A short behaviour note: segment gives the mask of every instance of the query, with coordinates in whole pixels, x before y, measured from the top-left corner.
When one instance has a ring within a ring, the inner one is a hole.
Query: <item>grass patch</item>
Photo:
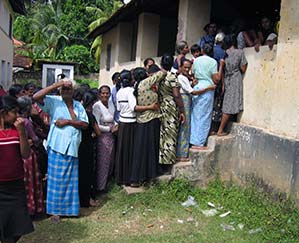
[[[150,186],[145,192],[128,196],[117,185],[112,184],[110,191],[106,198],[102,199],[102,204],[99,208],[82,210],[82,217],[76,219],[66,218],[58,225],[53,225],[46,219],[35,223],[36,231],[32,234],[22,238],[21,242],[61,242],[65,243],[72,242],[77,243],[130,242],[167,242],[171,243],[180,242],[288,242],[299,242],[299,212],[290,200],[275,201],[270,197],[259,192],[253,187],[242,188],[231,183],[225,184],[218,180],[212,181],[206,189],[193,187],[190,183],[184,180],[175,180],[170,183],[163,183]],[[206,217],[202,214],[202,210],[210,209],[207,202],[212,202],[218,207],[222,207],[216,216]],[[186,208],[182,207],[181,203],[187,199],[188,195],[193,195],[199,206]],[[236,229],[231,231],[223,231],[221,224],[230,225]],[[230,211],[232,212],[227,216],[220,219],[219,214]],[[250,234],[249,230],[261,229],[256,234]],[[240,229],[237,224],[244,224],[244,229]]]

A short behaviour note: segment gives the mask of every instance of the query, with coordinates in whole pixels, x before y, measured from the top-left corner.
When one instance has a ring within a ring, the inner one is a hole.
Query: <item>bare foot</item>
[[[215,131],[211,131],[209,135],[212,136],[216,135],[217,133]]]
[[[219,133],[218,131],[217,136],[221,137],[222,136],[227,136],[229,134],[226,132],[221,132]]]
[[[98,207],[100,204],[101,203],[97,200],[90,199],[90,203],[89,203],[91,207]]]
[[[176,161],[181,162],[185,162],[189,161],[189,158],[187,157],[178,157],[177,156]]]
[[[54,224],[59,224],[61,222],[60,217],[61,216],[56,215],[52,215],[50,218],[51,222]]]
[[[208,150],[208,147],[204,146],[197,146],[193,145],[192,147],[191,145],[191,149],[198,150]]]

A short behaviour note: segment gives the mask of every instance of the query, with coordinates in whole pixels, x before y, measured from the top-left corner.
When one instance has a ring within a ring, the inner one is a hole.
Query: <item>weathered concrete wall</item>
[[[213,136],[209,137],[208,146],[209,150],[200,152],[190,150],[190,162],[185,163],[183,162],[175,165],[172,172],[172,177],[184,177],[191,181],[197,182],[203,185],[206,184],[218,174],[224,180],[231,180],[240,184],[253,183],[267,192],[280,192],[291,196],[299,203],[299,140],[287,138],[266,132],[261,129],[245,125],[235,123],[232,127],[230,135],[225,137],[221,137]]]
[[[129,61],[130,59],[132,43],[131,44],[132,38],[132,24],[120,23],[116,27],[112,29],[108,32],[103,35],[102,50],[100,63],[99,86],[105,84],[112,85],[111,77],[114,72],[118,72],[124,69],[131,69],[139,66],[143,66],[142,62],[145,58],[150,57],[154,57],[157,55],[158,49],[159,27],[160,19],[159,15],[151,14],[147,13],[143,13],[139,15],[138,30],[136,50],[136,61]],[[111,60],[111,66],[109,71],[106,70],[107,51],[107,47],[108,43],[112,45]],[[123,38],[125,34],[127,36]]]
[[[281,0],[281,17],[277,47],[271,52],[267,47],[263,47],[259,53],[255,53],[252,47],[245,50],[249,65],[244,80],[244,113],[241,119],[242,123],[256,126],[267,129],[276,134],[294,138],[299,138],[299,60],[299,51],[298,47],[299,41],[299,27],[298,23],[299,9],[297,0]]]
[[[299,179],[297,175],[299,171],[298,164],[299,141],[294,139],[288,139],[284,137],[268,133],[260,129],[239,124],[235,124],[232,129],[232,133],[234,137],[232,149],[232,155],[227,169],[229,169],[233,178],[241,180],[243,182],[253,179],[253,180],[261,182],[260,185],[270,189],[272,188],[278,191],[294,195],[299,202],[299,188],[295,186]],[[221,153],[219,156],[219,162],[223,163],[221,156],[226,153]]]
[[[100,68],[99,81],[99,85],[107,84],[111,84],[111,75],[113,74],[114,70],[117,65],[116,61],[118,55],[119,45],[117,41],[118,40],[117,35],[118,37],[119,30],[118,26],[109,31],[103,35],[102,42],[102,50],[100,60]],[[110,43],[111,45],[111,59],[110,63],[111,63],[110,67],[110,71],[106,71],[107,51],[107,47]]]
[[[241,122],[247,124],[265,128],[269,127],[271,120],[271,111],[273,107],[273,87],[275,82],[274,78],[276,63],[276,57],[277,52],[276,50],[276,45],[271,52],[267,46],[262,46],[258,53],[252,48],[247,48],[244,50],[248,62],[248,66],[243,82],[244,92],[244,111],[241,117]]]

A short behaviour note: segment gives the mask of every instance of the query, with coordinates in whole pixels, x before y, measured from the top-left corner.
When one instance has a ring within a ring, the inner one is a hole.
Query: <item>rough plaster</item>
[[[172,177],[183,177],[196,182],[202,185],[205,185],[218,174],[224,180],[232,180],[240,184],[253,183],[267,192],[276,193],[284,193],[291,196],[299,203],[299,141],[294,139],[288,139],[282,136],[278,136],[274,134],[270,134],[261,129],[241,124],[234,124],[229,136],[219,138],[216,136],[209,137],[208,143],[209,151],[190,151],[190,162],[186,163],[179,163],[173,166]]]

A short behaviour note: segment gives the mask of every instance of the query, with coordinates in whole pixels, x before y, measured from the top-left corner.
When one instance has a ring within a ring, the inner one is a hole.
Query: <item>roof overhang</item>
[[[117,11],[106,21],[89,34],[88,37],[94,38],[107,32],[118,24],[119,22],[128,21],[135,19],[139,16],[139,14],[143,12],[173,16],[177,16],[177,9],[173,6],[177,6],[177,2],[180,0],[131,0],[128,4],[124,5]]]
[[[26,15],[26,11],[25,7],[24,0],[9,0],[10,3],[14,12],[24,15]]]

